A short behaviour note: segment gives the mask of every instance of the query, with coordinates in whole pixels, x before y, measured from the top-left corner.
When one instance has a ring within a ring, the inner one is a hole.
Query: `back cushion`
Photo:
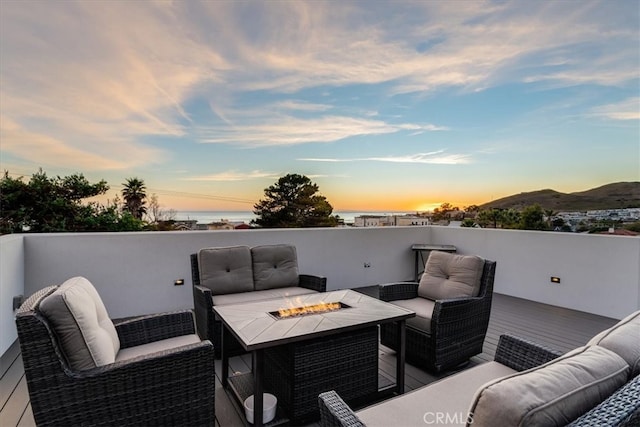
[[[266,245],[253,247],[251,250],[253,262],[253,277],[256,290],[262,290],[285,287],[298,286],[299,282],[299,275],[297,261],[297,255],[295,246],[282,244],[283,245]]]
[[[615,325],[597,335],[588,342],[587,345],[598,345],[608,349],[616,353],[620,356],[628,363],[631,368],[631,378],[640,374],[640,310],[623,319]]]
[[[214,295],[219,295],[233,293],[245,292],[254,290],[251,260],[251,252],[249,246],[235,246],[231,247],[222,247],[201,249],[198,254],[198,264],[200,276],[200,284],[210,289]]]
[[[431,251],[425,267],[425,271],[420,281],[418,291],[419,296],[433,300],[477,296],[480,288],[480,282],[484,266],[484,260],[478,256],[464,255],[457,255],[439,251]]]
[[[93,368],[113,363],[120,347],[120,342],[115,327],[110,319],[103,303],[93,285],[86,279],[82,277],[74,277],[63,283],[59,288],[40,303],[39,310],[51,324],[57,336],[72,369],[81,370]]]
[[[479,389],[470,410],[472,421],[468,425],[533,426],[545,426],[566,425],[606,399],[627,381],[629,368],[625,361],[616,354],[604,348],[595,346],[590,347],[584,346],[544,365],[490,382]]]

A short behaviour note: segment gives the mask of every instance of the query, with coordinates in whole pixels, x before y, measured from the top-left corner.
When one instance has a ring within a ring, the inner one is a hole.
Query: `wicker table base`
[[[293,423],[298,424],[319,419],[318,395],[324,391],[335,390],[347,401],[352,401],[375,397],[378,390],[378,327],[374,326],[363,329],[346,332],[332,336],[265,349],[264,380],[264,388],[273,391]]]
[[[252,352],[252,367],[256,425],[261,425],[263,393],[264,389],[271,389],[294,422],[305,418],[318,416],[317,407],[317,397],[319,393],[331,389],[339,390],[346,398],[355,400],[371,395],[377,395],[378,387],[377,351],[378,345],[378,324],[395,323],[401,345],[397,356],[395,393],[400,394],[404,393],[404,369],[405,353],[404,349],[405,319],[416,316],[414,312],[370,297],[358,292],[346,289],[332,292],[303,295],[296,298],[297,308],[322,303],[340,303],[345,309],[279,319],[270,313],[288,305],[289,300],[283,299],[264,300],[251,303],[216,306],[214,310],[224,325],[222,332],[222,386],[228,387],[228,346],[232,338],[237,339],[245,350]]]

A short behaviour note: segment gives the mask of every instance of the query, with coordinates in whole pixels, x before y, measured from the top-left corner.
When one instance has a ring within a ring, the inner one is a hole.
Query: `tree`
[[[265,189],[265,198],[254,205],[254,213],[258,218],[252,222],[262,227],[269,228],[315,227],[332,227],[337,224],[337,220],[332,214],[333,208],[324,196],[317,194],[320,188],[306,176],[297,174],[289,174],[279,179],[274,185]]]
[[[547,222],[547,228],[549,229],[553,229],[553,217],[559,212],[557,212],[552,209],[544,209],[543,212]]]
[[[123,185],[122,193],[124,200],[124,208],[132,214],[134,218],[142,220],[143,216],[147,210],[145,206],[146,202],[146,188],[143,180],[134,177],[126,179],[126,181]]]
[[[175,223],[176,211],[172,209],[166,210],[161,207],[158,200],[158,196],[154,193],[150,197],[148,208],[146,214],[150,229],[160,231],[168,231],[173,229],[173,224]]]
[[[122,215],[116,205],[102,206],[95,202],[83,203],[84,199],[104,194],[110,188],[104,180],[92,184],[81,174],[75,174],[65,177],[49,177],[40,169],[28,182],[24,182],[23,177],[16,179],[10,177],[7,170],[0,181],[0,229],[2,233],[82,231],[133,231],[142,229],[142,222]]]
[[[494,208],[481,210],[476,217],[476,221],[481,227],[485,228],[490,226],[497,229],[498,223],[502,222],[503,216],[503,210]]]
[[[435,208],[432,215],[432,221],[450,221],[453,216],[457,217],[459,212],[459,208],[454,206],[447,202],[441,204],[440,208]]]
[[[544,219],[544,213],[542,209],[539,204],[535,204],[526,207],[522,210],[521,215],[520,228],[528,230],[544,230],[548,227]]]
[[[521,220],[521,213],[513,208],[510,208],[502,212],[501,221],[501,228],[511,229],[518,228],[519,224]]]

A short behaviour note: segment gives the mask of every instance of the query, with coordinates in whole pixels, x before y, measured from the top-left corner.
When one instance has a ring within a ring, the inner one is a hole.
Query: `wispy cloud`
[[[332,108],[332,106],[324,104],[311,103],[302,101],[290,100],[285,100],[280,102],[274,103],[271,107],[275,109],[292,110],[296,111],[315,112],[320,112],[328,110]],[[269,106],[266,107],[269,108]]]
[[[300,158],[299,161],[324,162],[334,163],[349,162],[380,162],[401,163],[434,164],[445,164],[449,165],[466,164],[473,162],[471,156],[467,154],[445,154],[443,149],[439,151],[401,156],[388,156],[376,157],[354,158]]]
[[[383,121],[341,116],[324,116],[316,118],[304,119],[291,116],[274,116],[260,123],[235,124],[231,127],[225,126],[202,128],[198,137],[200,142],[209,143],[230,144],[253,147],[292,145],[315,142],[333,142],[356,136],[367,136],[389,134],[404,131],[435,131],[447,130],[448,128],[431,124],[394,124]]]
[[[108,146],[100,145],[92,145],[90,138],[87,143],[76,145],[49,135],[48,133],[30,131],[7,117],[3,116],[0,119],[0,139],[3,151],[23,159],[28,159],[38,166],[44,167],[54,165],[58,167],[74,169],[81,165],[90,165],[89,170],[122,170],[136,167],[163,159],[164,155],[162,151],[114,138],[107,138],[100,140],[104,143],[108,140]]]
[[[595,116],[615,120],[640,120],[640,97],[633,97],[613,104],[609,104],[594,108],[591,110],[591,114]]]
[[[279,173],[267,172],[257,170],[246,173],[234,171],[223,172],[216,174],[188,177],[181,179],[185,181],[218,181],[222,182],[243,181],[255,179],[270,178],[277,178],[283,175]]]

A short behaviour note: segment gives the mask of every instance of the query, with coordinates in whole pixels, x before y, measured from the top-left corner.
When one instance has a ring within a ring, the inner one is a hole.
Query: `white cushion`
[[[139,356],[143,356],[192,344],[200,343],[202,341],[197,334],[189,334],[170,338],[132,347],[121,349],[116,356],[116,361],[122,361],[131,359]]]
[[[120,347],[120,342],[115,328],[109,316],[103,303],[93,285],[85,277],[74,277],[63,283],[59,288],[40,303],[39,310],[50,322],[59,340],[66,357],[72,369],[82,370],[113,363]]]
[[[418,289],[418,295],[424,298],[435,300],[463,297],[470,297],[477,296],[479,292],[481,278],[484,266],[484,260],[478,256],[466,255],[457,255],[439,251],[432,251],[425,266],[425,271],[421,278]]]
[[[470,411],[474,416],[470,425],[541,426],[566,425],[604,400],[627,381],[629,368],[626,362],[618,355],[604,348],[596,346],[590,347],[584,346],[541,366],[490,382],[479,389],[473,401]]]
[[[431,334],[431,322],[435,305],[435,301],[425,298],[417,297],[411,299],[401,300],[397,300],[390,302],[393,304],[415,312],[417,315],[406,320],[406,325],[427,333]]]
[[[512,374],[517,371],[496,362],[488,362],[447,377],[431,384],[364,409],[356,413],[367,427],[416,426],[464,426],[468,419],[469,404],[476,389],[491,380]]]
[[[640,311],[636,311],[625,318],[612,327],[601,332],[590,340],[586,345],[598,345],[614,352],[620,356],[628,363],[631,368],[630,377],[634,377],[640,374]]]

